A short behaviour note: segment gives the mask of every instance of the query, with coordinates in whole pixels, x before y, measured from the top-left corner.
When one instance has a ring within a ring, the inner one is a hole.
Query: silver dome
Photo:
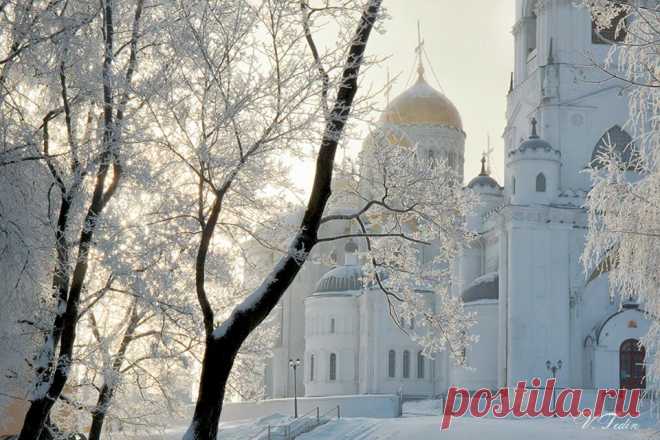
[[[487,175],[479,175],[474,178],[469,182],[467,186],[472,189],[477,186],[484,187],[491,187],[495,189],[501,189],[501,188],[495,179]]]
[[[481,160],[482,165],[480,174],[474,178],[468,183],[467,188],[473,189],[476,187],[487,188],[489,187],[498,190],[502,190],[502,189],[495,179],[490,176],[486,166],[486,156],[484,155]]]
[[[359,291],[363,288],[362,276],[362,272],[359,266],[353,265],[336,267],[324,274],[318,282],[313,295],[329,293],[346,293]]]

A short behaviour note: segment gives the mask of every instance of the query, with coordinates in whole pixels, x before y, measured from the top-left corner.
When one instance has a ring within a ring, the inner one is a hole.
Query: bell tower
[[[501,210],[499,283],[500,301],[499,318],[498,381],[500,385],[515,386],[515,381],[547,376],[546,361],[562,360],[564,366],[559,377],[560,386],[582,386],[585,358],[583,354],[585,312],[580,302],[586,287],[579,260],[584,244],[585,211],[581,208],[592,183],[585,169],[592,164],[595,149],[602,148],[602,137],[607,134],[618,143],[631,138],[622,131],[628,118],[627,100],[622,92],[625,85],[603,71],[602,65],[612,47],[596,35],[590,11],[571,0],[516,0],[516,22],[514,26],[515,60],[507,100],[507,125],[503,135],[505,143],[505,190],[506,206]]]
[[[530,121],[534,118],[538,120],[537,131],[539,136],[561,153],[561,167],[558,185],[559,193],[588,191],[590,184],[589,179],[583,171],[590,162],[595,147],[606,132],[614,126],[623,126],[628,116],[626,99],[621,93],[623,84],[609,77],[601,68],[610,48],[608,44],[598,36],[592,22],[590,11],[571,0],[516,0],[516,21],[513,30],[515,49],[515,61],[507,104],[507,124],[504,134],[506,158],[508,151],[518,148],[529,136]],[[505,186],[510,187],[514,182],[508,169],[505,173]]]

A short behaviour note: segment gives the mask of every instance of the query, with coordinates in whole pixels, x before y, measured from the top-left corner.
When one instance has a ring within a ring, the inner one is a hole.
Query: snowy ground
[[[348,418],[333,421],[297,438],[301,440],[425,440],[429,439],[456,440],[516,440],[520,439],[543,440],[660,440],[660,425],[652,418],[644,415],[638,419],[630,420],[639,426],[634,427],[630,426],[605,426],[610,421],[593,422],[588,428],[583,426],[586,420],[582,418],[577,420],[555,418],[519,419],[509,418],[505,419],[460,417],[454,418],[450,429],[446,431],[440,431],[441,415],[441,403],[437,401],[406,402],[403,417],[394,419]],[[283,425],[292,421],[290,417],[277,414],[255,420],[240,421],[221,424],[219,439],[224,440],[239,440],[264,439],[268,425],[274,426]],[[180,440],[185,429],[181,428],[151,436],[143,435],[123,438],[127,440]]]
[[[301,440],[388,440],[400,439],[411,440],[418,439],[475,440],[479,439],[502,440],[530,439],[535,440],[635,440],[660,439],[660,435],[657,430],[645,429],[634,431],[610,430],[597,427],[590,429],[582,429],[579,423],[575,423],[571,420],[553,419],[520,420],[508,419],[500,420],[491,418],[479,419],[465,417],[456,419],[448,431],[440,431],[440,416],[418,416],[393,419],[364,419],[358,418],[333,421],[313,431],[297,438]]]
[[[295,420],[291,417],[278,414],[254,420],[247,420],[232,422],[220,423],[219,439],[224,440],[246,440],[266,438],[269,425],[273,427],[273,431],[277,431],[277,426],[285,425]],[[142,434],[118,436],[114,436],[113,439],[122,440],[181,440],[187,427],[181,427],[165,430],[167,431],[150,434]]]
[[[486,438],[490,440],[516,440],[521,439],[546,440],[660,440],[660,426],[648,416],[633,421],[639,425],[637,429],[617,429],[613,426],[605,426],[610,421],[593,422],[589,428],[582,427],[587,419],[550,419],[546,418],[530,419],[507,419],[459,417],[452,420],[451,428],[445,432],[440,430],[441,416],[441,401],[436,401],[407,402],[404,406],[404,417],[395,419],[381,419],[349,418],[333,421],[313,431],[297,438],[303,440],[388,440],[400,439],[411,440],[419,439],[474,440]]]

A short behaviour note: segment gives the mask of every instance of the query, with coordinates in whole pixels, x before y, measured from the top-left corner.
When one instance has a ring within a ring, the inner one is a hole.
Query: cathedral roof
[[[313,295],[321,295],[329,293],[342,293],[351,294],[349,292],[360,291],[363,285],[362,280],[362,272],[359,265],[347,265],[336,267],[324,274],[318,282]]]
[[[426,124],[447,126],[462,130],[463,126],[459,112],[454,105],[446,96],[429,85],[423,75],[423,69],[420,69],[419,75],[415,84],[392,101],[385,109],[380,119],[381,123],[400,125],[422,125]]]
[[[483,300],[498,300],[499,296],[499,277],[497,272],[491,272],[475,279],[462,293],[462,299],[464,303],[468,303]]]

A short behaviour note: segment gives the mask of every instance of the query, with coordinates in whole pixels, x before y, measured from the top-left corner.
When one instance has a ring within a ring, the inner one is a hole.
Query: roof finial
[[[344,257],[345,265],[349,266],[353,266],[358,265],[359,259],[358,261],[358,256],[356,253],[359,249],[356,243],[352,239],[348,239],[350,240],[344,246],[345,255]]]
[[[549,44],[549,50],[548,54],[547,63],[549,65],[554,64],[553,49],[553,39],[551,36]]]
[[[418,44],[415,50],[417,54],[418,60],[418,79],[423,79],[425,71],[423,64],[423,51],[424,41],[422,38],[420,21],[418,20],[417,26],[418,28]]]
[[[481,165],[482,163],[481,171],[479,175],[480,176],[488,176],[488,173],[486,169],[486,163],[487,161],[485,152],[482,153]]]
[[[494,151],[493,147],[491,146],[490,135],[491,134],[487,133],[487,148],[484,155],[486,160],[486,171],[487,175],[490,175],[492,171],[491,168],[491,158],[492,154]]]
[[[531,120],[532,129],[532,133],[531,134],[530,139],[534,139],[539,138],[538,134],[537,133],[537,122],[536,118],[533,117]]]

